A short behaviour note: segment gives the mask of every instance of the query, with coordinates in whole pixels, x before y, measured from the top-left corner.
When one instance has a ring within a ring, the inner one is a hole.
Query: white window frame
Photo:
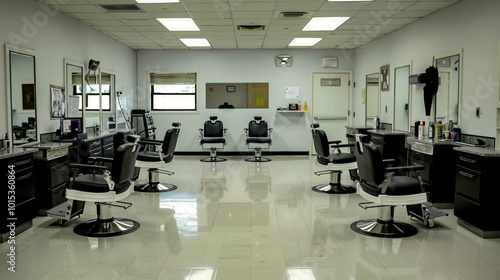
[[[148,107],[151,112],[160,113],[198,113],[199,111],[200,90],[199,87],[199,75],[198,71],[192,70],[148,70],[147,73],[147,79]],[[153,109],[153,96],[151,82],[151,74],[195,74],[196,76],[195,82],[196,90],[194,94],[195,98],[195,110],[189,110],[183,109],[179,110],[173,109]]]

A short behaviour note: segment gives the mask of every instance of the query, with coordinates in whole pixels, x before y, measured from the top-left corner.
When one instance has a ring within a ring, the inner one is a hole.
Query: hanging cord
[[[124,118],[126,123],[127,129],[132,127],[132,125],[128,119],[126,117],[124,113],[124,111],[123,107],[121,103],[121,99],[120,96],[122,92],[120,91],[117,92],[117,97],[120,109],[120,112],[123,117]]]

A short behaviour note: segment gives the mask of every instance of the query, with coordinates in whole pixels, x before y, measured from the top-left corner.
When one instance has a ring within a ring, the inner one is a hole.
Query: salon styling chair
[[[255,116],[254,119],[249,122],[248,128],[245,128],[244,130],[246,134],[246,139],[245,143],[249,150],[254,150],[256,155],[252,158],[245,159],[245,161],[252,162],[267,162],[272,160],[268,158],[262,158],[261,154],[262,150],[269,150],[272,143],[272,133],[273,129],[268,127],[267,121],[263,120],[261,116]]]
[[[177,122],[173,122],[171,128],[166,131],[163,141],[152,139],[142,139],[139,144],[149,145],[149,147],[154,147],[152,150],[140,151],[137,156],[136,167],[148,168],[149,182],[145,184],[135,186],[135,190],[141,192],[168,192],[177,189],[177,186],[170,184],[163,184],[159,182],[159,174],[165,174],[170,176],[175,173],[171,171],[161,170],[163,168],[174,159],[173,154],[174,153],[180,129],[181,124]]]
[[[210,116],[209,120],[204,123],[204,128],[199,128],[200,135],[199,142],[203,150],[209,150],[211,155],[207,158],[202,159],[199,161],[206,162],[217,162],[226,161],[226,159],[217,157],[217,150],[223,150],[226,144],[226,140],[225,136],[227,131],[227,129],[223,127],[222,121],[218,120],[216,116]]]
[[[408,237],[417,234],[418,230],[412,225],[405,223],[394,221],[394,208],[398,205],[417,205],[420,209],[424,209],[424,216],[428,217],[429,212],[425,214],[425,209],[421,204],[427,202],[427,194],[424,192],[423,183],[419,174],[426,167],[419,165],[409,166],[387,167],[387,161],[382,160],[382,156],[376,145],[372,143],[362,143],[358,141],[355,144],[355,153],[358,164],[358,169],[360,180],[358,184],[358,194],[370,202],[358,203],[362,209],[378,208],[378,219],[357,221],[351,224],[351,229],[358,233],[370,236],[394,238]],[[416,172],[416,178],[408,176],[406,176],[407,172]]]
[[[313,173],[318,176],[329,174],[330,176],[330,182],[327,184],[316,185],[311,190],[322,193],[335,194],[347,194],[356,192],[356,188],[349,186],[341,185],[341,178],[342,170],[353,170],[357,169],[356,158],[354,154],[340,152],[340,148],[353,146],[353,144],[340,144],[342,141],[328,141],[328,138],[325,132],[319,128],[319,124],[311,124],[311,129],[314,146],[317,154],[317,162],[322,165],[328,166],[330,170],[324,170]],[[332,152],[330,152],[330,148],[332,148]]]
[[[119,201],[133,193],[133,189],[134,183],[130,180],[133,175],[135,166],[136,158],[139,151],[138,142],[141,136],[133,135],[126,138],[130,143],[123,144],[118,147],[113,158],[93,157],[88,160],[97,163],[111,163],[111,167],[103,165],[77,164],[69,164],[73,174],[66,190],[67,205],[64,219],[69,220],[72,212],[73,202],[81,201],[88,202],[95,202],[97,209],[97,219],[78,224],[74,229],[75,233],[83,236],[92,237],[109,237],[127,234],[135,231],[141,226],[138,222],[128,219],[114,218],[112,212],[112,207],[120,207],[126,209],[130,207],[132,203]],[[91,173],[76,176],[85,170]]]

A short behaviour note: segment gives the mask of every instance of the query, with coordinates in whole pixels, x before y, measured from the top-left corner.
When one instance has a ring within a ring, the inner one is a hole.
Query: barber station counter
[[[456,167],[456,189],[454,207],[454,213],[457,218],[458,224],[484,238],[496,238],[500,237],[500,217],[498,214],[498,202],[500,197],[500,193],[498,172],[500,169],[500,151],[493,148],[469,147],[454,147],[457,154]]]
[[[0,165],[1,175],[3,179],[2,187],[3,189],[1,197],[3,202],[0,205],[4,208],[0,212],[0,218],[2,222],[0,229],[0,242],[4,242],[18,234],[32,227],[32,220],[36,215],[35,209],[36,203],[33,170],[33,154],[39,150],[32,148],[15,148],[0,151]]]

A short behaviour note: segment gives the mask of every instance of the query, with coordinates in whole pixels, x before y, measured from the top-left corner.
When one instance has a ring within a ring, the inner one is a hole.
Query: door
[[[346,126],[348,125],[349,105],[349,73],[313,73],[313,93],[312,99],[313,103],[311,107],[312,109],[313,123],[318,123],[321,129],[325,131],[328,137],[329,141],[341,140],[343,144],[347,144],[346,131]],[[312,154],[316,154],[313,145],[311,149]],[[349,149],[342,149],[347,152]]]

